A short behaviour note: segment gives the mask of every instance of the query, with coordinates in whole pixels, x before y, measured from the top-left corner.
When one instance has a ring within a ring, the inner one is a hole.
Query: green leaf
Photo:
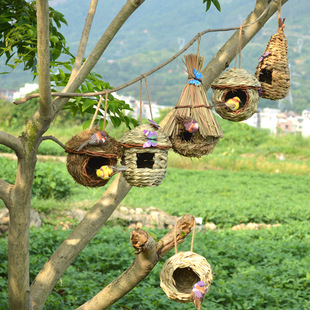
[[[220,4],[218,0],[212,0],[213,4],[214,4],[218,11],[221,11],[221,8]]]

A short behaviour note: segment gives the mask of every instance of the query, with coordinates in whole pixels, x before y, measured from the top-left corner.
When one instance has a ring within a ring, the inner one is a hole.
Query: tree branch
[[[59,145],[64,149],[65,149],[65,145],[55,137],[53,136],[43,136],[41,139],[42,141],[47,140],[51,140],[58,144]]]
[[[161,258],[171,250],[175,245],[174,240],[177,235],[177,244],[182,243],[193,227],[195,222],[194,216],[187,214],[177,221],[177,223],[174,228],[167,233],[157,244],[152,237],[147,236],[147,233],[138,229],[131,233],[131,240],[135,239],[133,245],[136,250],[138,245],[139,251],[140,252],[136,257],[133,263],[126,271],[107,286],[89,301],[77,308],[77,310],[89,310],[106,309],[129,292],[148,275]]]
[[[130,191],[131,187],[126,181],[120,173],[111,185],[96,204],[92,208],[85,217],[71,233],[68,237],[54,253],[46,263],[35,279],[31,286],[30,293],[34,310],[42,309],[47,298],[55,285],[62,275],[75,259],[78,255],[98,232],[108,219],[122,200],[127,194]]]
[[[20,139],[19,139],[12,135],[8,133],[1,131],[0,132],[0,144],[4,145],[8,147],[14,151],[19,158],[23,156],[23,147],[21,142]]]
[[[91,0],[91,1],[87,17],[85,21],[85,23],[80,42],[77,54],[70,78],[69,81],[69,84],[75,76],[76,76],[77,72],[81,67],[84,55],[92,24],[96,9],[98,0]]]
[[[49,39],[49,9],[48,0],[37,0],[37,29],[38,51],[38,76],[40,95],[40,105],[39,109],[41,118],[45,117],[51,118],[52,106],[50,79],[50,62]]]
[[[13,186],[13,185],[1,179],[0,180],[0,199],[2,199],[7,208],[10,209],[11,205],[10,200],[11,202],[11,190]]]

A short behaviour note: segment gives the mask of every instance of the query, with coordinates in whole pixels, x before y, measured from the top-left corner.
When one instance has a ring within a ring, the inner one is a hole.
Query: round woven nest
[[[106,140],[102,146],[95,146],[87,145],[79,151],[77,150],[82,143],[89,139],[90,135],[91,135],[99,130],[98,128],[92,128],[94,129],[84,131],[73,137],[66,143],[65,148],[68,154],[67,159],[67,170],[77,183],[87,187],[98,187],[103,186],[110,180],[104,180],[96,176],[96,169],[98,169],[104,165],[109,165],[116,166],[118,161],[123,155],[123,148],[119,142],[107,135]]]
[[[122,158],[122,164],[129,168],[123,172],[123,176],[130,185],[138,187],[144,187],[148,186],[153,187],[160,185],[164,178],[166,173],[168,160],[168,151],[171,147],[171,143],[166,135],[162,133],[159,129],[149,124],[143,124],[136,127],[132,130],[124,134],[120,141],[124,148],[124,154]],[[157,141],[158,145],[154,147],[143,148],[143,144],[149,140],[142,130],[154,131],[158,134]]]
[[[260,98],[258,92],[261,87],[259,82],[254,75],[250,74],[245,70],[241,68],[233,68],[228,70],[227,70],[218,78],[214,81],[211,87],[214,91],[212,97],[212,101],[216,111],[222,118],[235,122],[239,122],[250,118],[257,110],[258,102]],[[238,110],[234,111],[221,107],[218,103],[222,103],[236,96],[241,99]]]
[[[193,301],[191,293],[194,284],[202,280],[206,286],[206,292],[209,291],[213,278],[212,270],[210,265],[204,257],[193,252],[188,251],[186,252],[180,252],[174,255],[165,262],[160,273],[160,285],[163,290],[170,299],[178,302],[185,303]]]
[[[289,70],[287,52],[288,54],[288,43],[286,38],[284,34],[284,23],[283,26],[279,28],[277,33],[271,37],[268,43],[264,54],[269,52],[270,54],[262,59],[257,66],[255,75],[260,82],[262,87],[262,97],[268,99],[273,100],[277,100],[285,98],[289,91],[290,85],[290,74]]]

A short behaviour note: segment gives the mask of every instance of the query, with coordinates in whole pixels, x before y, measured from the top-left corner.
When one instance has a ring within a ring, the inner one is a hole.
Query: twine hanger
[[[151,119],[153,122],[153,117],[151,104],[150,95],[148,87],[147,79],[146,74],[142,74],[143,79],[144,77],[146,89],[147,91],[149,107],[150,111]],[[140,79],[140,119],[139,121],[141,126],[142,120],[142,79]]]
[[[284,24],[285,18],[281,18],[280,15],[281,17],[281,12],[282,0],[279,0],[278,7],[278,32],[279,30],[283,31],[284,29]]]
[[[101,95],[99,101],[97,105],[96,110],[93,116],[91,123],[89,127],[89,131],[92,128],[96,118],[103,99],[103,95]],[[103,129],[105,132],[106,124],[107,107],[108,95],[108,90],[106,90],[105,97],[105,107],[104,120]]]
[[[191,245],[190,252],[193,252],[194,239],[195,235],[196,224],[196,220],[194,217],[194,223],[192,231],[192,236]],[[174,242],[175,244],[175,254],[177,254],[177,223],[176,221],[175,228]]]
[[[235,68],[236,70],[237,60],[238,54],[239,56],[239,68],[241,68],[241,58],[242,42],[242,32],[243,28],[242,30],[243,25],[241,23],[239,30],[239,41],[237,50],[235,60],[234,70]]]

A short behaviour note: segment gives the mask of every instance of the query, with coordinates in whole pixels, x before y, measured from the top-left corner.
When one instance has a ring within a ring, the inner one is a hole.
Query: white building
[[[21,87],[18,91],[13,94],[13,100],[17,100],[17,99],[25,97],[28,94],[38,89],[39,87],[40,86],[36,83],[25,83],[24,87]]]
[[[268,129],[273,133],[274,133],[275,135],[278,122],[278,120],[277,115],[282,111],[279,109],[265,108],[259,113],[260,119],[260,128],[263,128]]]

